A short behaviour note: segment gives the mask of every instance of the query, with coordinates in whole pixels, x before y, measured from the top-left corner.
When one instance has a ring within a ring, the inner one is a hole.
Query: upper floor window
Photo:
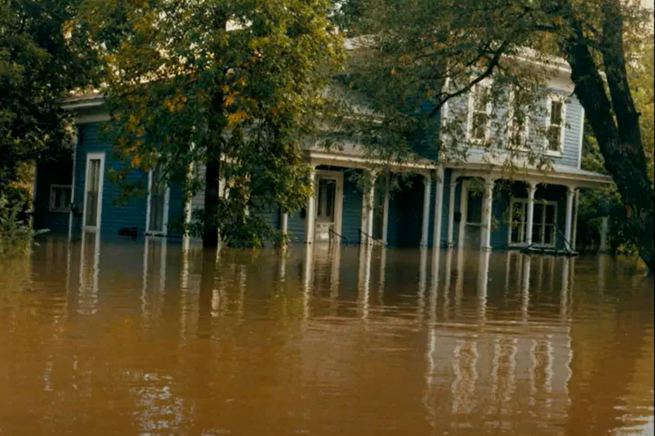
[[[66,185],[52,184],[50,187],[50,203],[49,208],[50,212],[68,212],[70,207],[71,199],[71,185]]]
[[[522,149],[526,148],[529,130],[529,115],[527,109],[519,97],[517,91],[513,90],[510,95],[510,115],[508,127],[508,147],[511,148]]]
[[[468,129],[468,138],[473,141],[482,142],[488,138],[491,118],[491,94],[489,84],[477,84],[472,89],[470,93],[469,106]]]
[[[565,117],[565,103],[562,97],[553,96],[548,99],[547,114],[546,151],[559,153],[562,151],[562,147],[564,135]]]

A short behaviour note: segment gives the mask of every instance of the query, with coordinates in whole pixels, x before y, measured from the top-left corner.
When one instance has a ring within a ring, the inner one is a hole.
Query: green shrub
[[[0,196],[0,257],[6,257],[16,255],[22,253],[29,249],[34,240],[37,235],[47,232],[49,230],[44,230],[34,231],[26,220],[20,218],[24,208],[22,204],[18,203],[10,204],[6,198]]]

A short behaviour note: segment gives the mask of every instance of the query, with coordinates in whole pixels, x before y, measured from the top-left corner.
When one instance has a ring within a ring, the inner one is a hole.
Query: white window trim
[[[49,212],[58,213],[69,213],[70,209],[70,204],[72,201],[72,185],[56,184],[50,184],[49,207]],[[64,207],[58,208],[53,205],[54,201],[53,190],[57,188],[68,188],[70,191],[69,204]]]
[[[546,138],[544,138],[544,146],[545,154],[549,156],[558,157],[562,157],[565,137],[566,118],[567,106],[565,97],[557,94],[551,94],[547,97],[546,131]],[[562,105],[561,127],[559,149],[557,150],[550,150],[548,146],[548,131],[551,125],[550,120],[551,120],[552,102],[560,102]]]
[[[150,169],[148,173],[148,194],[147,199],[146,222],[145,229],[146,227],[146,235],[157,236],[167,236],[167,231],[169,215],[170,187],[168,184],[166,187],[164,198],[164,203],[163,220],[162,224],[163,230],[161,231],[151,231],[149,225],[150,227],[151,204],[151,200],[153,176],[153,169]]]
[[[507,148],[511,150],[527,152],[531,150],[528,147],[521,145],[516,146],[511,143],[514,121],[514,104],[515,92],[513,88],[510,92],[509,105],[509,116],[508,129],[506,138],[507,142]],[[529,142],[530,124],[531,119],[529,113],[526,112],[525,118],[525,122],[524,131],[526,145]]]
[[[89,231],[98,231],[101,229],[102,215],[102,208],[104,189],[105,156],[105,152],[89,152],[86,156],[86,161],[84,185],[83,193],[84,203],[82,219],[82,225],[84,230]],[[96,226],[89,226],[85,225],[87,213],[87,184],[89,176],[90,160],[100,160],[99,189],[98,195],[97,218],[97,222]]]
[[[472,137],[473,123],[474,96],[475,92],[478,87],[491,88],[491,80],[485,79],[471,88],[468,93],[467,129],[466,136],[469,143],[476,144],[482,144],[488,140],[490,136],[492,104],[491,101],[487,102],[485,107],[488,118],[485,128],[485,136],[483,140],[477,139]]]
[[[315,215],[317,215],[319,197],[318,193],[319,179],[336,179],[335,207],[334,215],[334,230],[338,235],[342,235],[342,221],[343,199],[343,195],[344,175],[342,171],[316,170],[315,173],[315,185],[317,188],[314,200],[315,204],[314,205]],[[315,221],[314,230],[315,232],[317,221]]]
[[[512,213],[515,203],[522,203],[526,204],[526,215],[527,213],[527,208],[528,198],[511,198],[510,205],[510,218],[508,232],[508,246],[515,247],[523,247],[527,246],[527,242],[517,243],[512,242],[512,232],[513,220],[514,218]],[[555,231],[557,234],[558,205],[556,201],[549,201],[534,199],[535,206],[537,203],[541,204],[554,206],[554,219],[553,223]],[[550,248],[555,247],[557,238],[556,234],[553,237],[553,244],[545,244],[533,242],[533,246],[538,247]],[[541,240],[543,240],[543,234],[545,227],[546,214],[544,209],[541,225],[542,225],[542,231]],[[527,216],[524,216],[525,225],[527,225]],[[536,224],[533,220],[533,226]],[[527,234],[527,228],[526,230],[526,236]]]

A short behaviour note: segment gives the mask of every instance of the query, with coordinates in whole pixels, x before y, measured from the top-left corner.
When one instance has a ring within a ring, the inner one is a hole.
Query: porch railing
[[[368,234],[362,230],[360,230],[361,238],[360,238],[362,243],[363,243],[368,240],[372,241],[375,246],[375,244],[379,245],[384,246],[387,245],[380,239],[378,239]]]
[[[334,236],[338,237],[340,242],[340,244],[344,244],[348,245],[349,243],[348,239],[342,235],[341,235],[333,230],[331,227],[329,230],[330,239],[334,239]]]

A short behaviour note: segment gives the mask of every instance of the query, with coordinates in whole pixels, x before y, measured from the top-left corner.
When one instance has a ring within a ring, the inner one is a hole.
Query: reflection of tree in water
[[[643,298],[634,298],[633,289],[619,288],[615,283],[609,284],[604,288],[619,294],[611,297],[618,300],[618,304],[608,299],[599,304],[597,296],[584,293],[576,297],[579,305],[583,307],[591,303],[597,306],[594,323],[573,324],[571,334],[573,346],[575,350],[571,364],[572,375],[569,385],[571,403],[567,428],[567,434],[579,434],[580,429],[587,429],[588,434],[600,435],[609,434],[623,425],[625,399],[632,384],[652,386],[645,381],[635,381],[636,370],[641,360],[649,357],[644,354],[646,349],[652,349],[652,311],[645,311]],[[652,282],[642,284],[640,291],[652,293]],[[652,416],[652,409],[643,411],[645,416]]]

